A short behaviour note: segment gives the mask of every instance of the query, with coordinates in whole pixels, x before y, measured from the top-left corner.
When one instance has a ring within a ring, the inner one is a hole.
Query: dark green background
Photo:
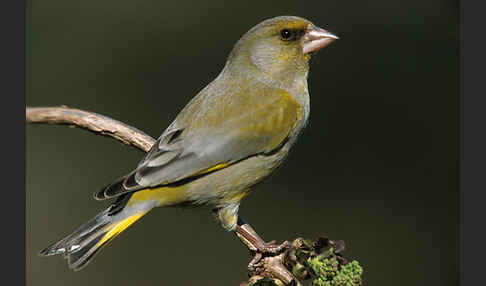
[[[158,137],[187,102],[219,73],[232,46],[244,32],[264,19],[285,14],[302,16],[335,33],[341,38],[312,59],[309,81],[311,100],[310,123],[284,165],[243,202],[240,213],[267,239],[292,239],[298,236],[311,238],[324,234],[347,242],[346,257],[359,260],[364,268],[366,285],[458,285],[458,104],[459,100],[458,31],[458,1],[390,0],[366,1],[337,0],[315,1],[239,1],[83,0],[30,0],[27,12],[27,106],[67,105],[92,111],[116,118]],[[93,192],[135,167],[143,153],[116,141],[79,130],[56,126],[28,125],[26,129],[27,253],[27,285],[236,285],[246,279],[247,251],[232,234],[223,232],[206,209],[157,209],[123,233],[107,247],[81,272],[71,272],[61,257],[39,258],[36,253],[50,243],[68,234],[107,205],[91,199]]]

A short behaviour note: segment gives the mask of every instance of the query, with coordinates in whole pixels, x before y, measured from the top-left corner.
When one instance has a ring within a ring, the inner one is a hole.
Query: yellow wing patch
[[[192,175],[195,176],[206,174],[210,172],[224,168],[230,165],[230,163],[221,163],[209,168],[196,173],[196,174]]]

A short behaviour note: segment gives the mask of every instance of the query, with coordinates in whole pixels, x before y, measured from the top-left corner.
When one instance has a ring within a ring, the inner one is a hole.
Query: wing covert
[[[103,192],[106,198],[137,190],[170,184],[222,168],[245,158],[256,155],[263,155],[279,147],[287,138],[301,117],[301,107],[295,99],[287,92],[274,89],[270,92],[266,91],[264,96],[252,96],[244,93],[231,96],[231,101],[221,95],[218,104],[210,106],[214,99],[192,102],[197,108],[192,110],[191,106],[185,108],[171,126],[164,132],[134,171],[123,178],[122,188],[118,185],[114,188],[106,188]]]

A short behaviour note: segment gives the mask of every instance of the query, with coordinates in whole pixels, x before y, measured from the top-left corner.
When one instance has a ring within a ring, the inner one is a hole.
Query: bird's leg
[[[247,267],[252,271],[253,271],[260,260],[264,254],[277,254],[290,246],[290,242],[285,241],[279,245],[274,241],[269,242],[265,242],[247,222],[240,216],[238,216],[237,224],[235,229],[235,233],[242,242],[242,243],[246,245],[250,251],[254,253],[254,256]]]

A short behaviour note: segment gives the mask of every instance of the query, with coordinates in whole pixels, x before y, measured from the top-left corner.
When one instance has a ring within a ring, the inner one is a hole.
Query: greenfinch
[[[263,21],[241,37],[232,50],[221,73],[189,102],[162,134],[133,171],[110,184],[94,194],[96,200],[115,199],[110,206],[68,236],[42,250],[40,255],[62,254],[68,261],[69,267],[74,270],[81,270],[99,250],[124,230],[155,207],[199,205],[209,206],[225,230],[237,232],[239,238],[248,245],[253,245],[254,251],[260,253],[276,251],[282,247],[263,243],[256,233],[244,227],[245,223],[238,215],[240,202],[256,184],[273,172],[283,161],[307,122],[310,108],[307,80],[310,55],[336,40],[336,36],[305,19],[293,16],[280,16]]]

